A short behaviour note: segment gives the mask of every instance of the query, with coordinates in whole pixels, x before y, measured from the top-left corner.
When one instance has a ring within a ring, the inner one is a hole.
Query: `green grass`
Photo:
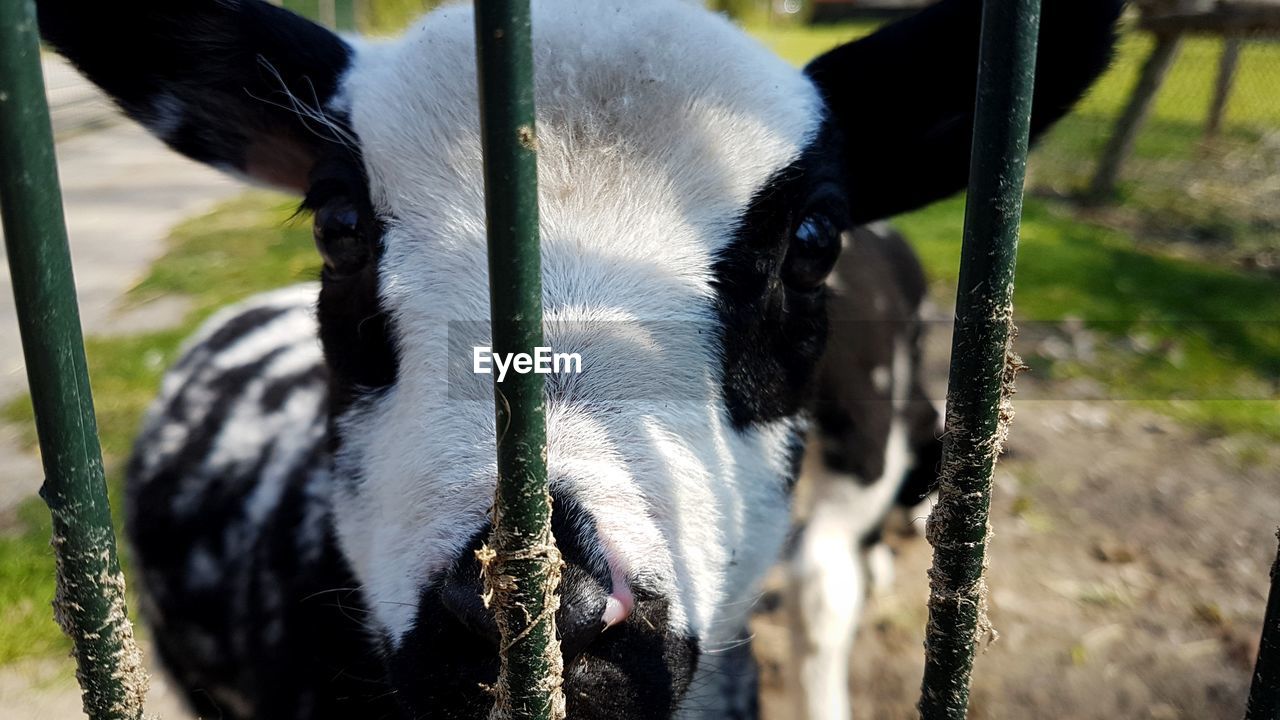
[[[751,26],[751,33],[780,56],[794,65],[801,66],[820,54],[842,44],[866,35],[875,30],[879,23],[875,21],[862,21],[809,27],[795,24],[754,22]]]
[[[1213,38],[1198,37],[1185,39],[1156,100],[1151,120],[1196,125],[1203,124],[1212,93],[1222,42]],[[1253,127],[1275,128],[1280,125],[1280,102],[1277,98],[1274,84],[1280,69],[1280,44],[1254,42],[1246,45],[1242,54],[1228,111],[1228,118],[1232,123]],[[1143,63],[1154,43],[1149,35],[1130,32],[1123,35],[1112,67],[1090,91],[1077,110],[1080,115],[1111,118],[1126,102]]]
[[[1280,128],[1280,96],[1274,89],[1280,82],[1280,45],[1259,42],[1245,44],[1222,131],[1214,143],[1205,142],[1203,131],[1223,42],[1210,38],[1185,39],[1123,172],[1119,190],[1124,212],[1140,220],[1145,241],[1205,241],[1244,253],[1280,249],[1280,194],[1274,190],[1274,169],[1280,162],[1280,147],[1262,138]],[[1066,195],[1086,187],[1118,113],[1127,101],[1143,60],[1153,45],[1148,35],[1128,33],[1123,36],[1114,66],[1098,82],[1071,116],[1054,129],[1033,155],[1032,184]]]
[[[1276,400],[1280,373],[1280,280],[1137,248],[1132,238],[1114,230],[1076,220],[1064,206],[1033,198],[1026,202],[1017,275],[1016,303],[1018,320],[1023,325],[1079,318],[1102,339],[1097,357],[1086,364],[1071,363],[1055,365],[1043,358],[1032,361],[1039,375],[1058,378],[1086,376],[1102,381],[1113,398],[1141,400],[1214,433],[1249,432],[1280,440],[1280,401]],[[963,221],[963,198],[956,198],[899,218],[896,223],[912,241],[941,297],[953,294]]]
[[[1212,93],[1222,42],[1211,38],[1197,37],[1184,40],[1174,65],[1168,73],[1151,115],[1151,121],[1200,128],[1203,124]],[[1280,44],[1255,42],[1247,44],[1242,54],[1228,111],[1228,120],[1234,125],[1257,129],[1273,129],[1280,126],[1280,102],[1274,86],[1280,73]],[[1097,82],[1076,109],[1076,116],[1099,118],[1109,122],[1126,103],[1144,60],[1154,44],[1147,34],[1128,32],[1122,34],[1112,66]],[[780,24],[774,25],[754,23],[751,30],[754,35],[785,59],[798,66],[842,43],[868,34],[878,26],[875,21],[862,21],[812,27]]]
[[[363,4],[363,13],[360,19],[363,31],[372,35],[392,35],[398,32],[428,9],[442,3],[438,0],[372,0]]]
[[[228,303],[266,289],[317,277],[319,268],[307,222],[292,219],[297,202],[274,194],[256,193],[223,205],[211,214],[186,222],[173,231],[168,252],[153,266],[144,281],[131,292],[126,302],[136,303],[164,295],[181,294],[191,298],[191,310],[178,328],[128,337],[88,340],[87,354],[103,450],[107,462],[108,480],[119,529],[122,466],[145,409],[154,397],[164,370],[175,360],[180,344],[206,316]],[[49,515],[42,502],[33,497],[0,527],[0,665],[27,657],[46,655],[70,648],[52,620],[50,605],[54,590]],[[30,399],[21,398],[2,409],[2,420],[33,428]]]
[[[50,603],[54,592],[52,552],[49,545],[50,527],[48,512],[42,502],[33,499],[22,505],[0,533],[0,665],[25,657],[47,655],[70,647],[53,621]]]

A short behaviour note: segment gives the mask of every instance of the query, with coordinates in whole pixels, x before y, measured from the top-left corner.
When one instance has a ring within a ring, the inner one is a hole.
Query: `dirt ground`
[[[975,662],[970,718],[991,720],[1041,718],[1134,718],[1208,720],[1242,717],[1257,648],[1280,515],[1280,447],[1236,437],[1210,438],[1130,403],[1045,399],[1070,396],[1070,387],[1036,381],[1034,373],[1021,379],[1009,452],[998,466],[992,516],[994,535],[989,555],[990,617],[1000,637]],[[913,718],[921,674],[931,549],[920,534],[900,534],[890,540],[897,550],[895,582],[869,603],[856,644],[850,685],[857,720]],[[765,718],[783,720],[794,717],[782,673],[789,651],[783,611],[757,617],[755,647],[763,667]],[[945,346],[940,337],[932,343],[932,377],[944,378]]]

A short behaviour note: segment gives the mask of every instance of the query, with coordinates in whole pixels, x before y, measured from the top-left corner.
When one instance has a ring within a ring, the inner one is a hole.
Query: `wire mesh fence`
[[[1273,271],[1280,267],[1280,102],[1280,26],[1272,34],[1262,31],[1228,35],[1194,34],[1179,38],[1162,78],[1156,83],[1148,114],[1135,133],[1132,150],[1120,163],[1114,191],[1101,218],[1120,224],[1147,242],[1184,244],[1211,252],[1228,254],[1245,265]],[[1034,192],[1078,197],[1089,189],[1117,128],[1117,120],[1131,101],[1145,63],[1157,46],[1156,35],[1141,29],[1135,16],[1122,35],[1113,67],[1068,119],[1043,143],[1034,156],[1030,183]]]

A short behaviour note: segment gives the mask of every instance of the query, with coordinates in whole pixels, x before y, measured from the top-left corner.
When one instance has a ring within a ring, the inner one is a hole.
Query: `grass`
[[[1203,122],[1212,94],[1222,42],[1213,38],[1197,37],[1183,40],[1176,60],[1162,87],[1151,116],[1153,120],[1200,126]],[[1270,43],[1255,42],[1246,45],[1241,57],[1228,113],[1229,122],[1256,128],[1275,128],[1280,125],[1280,105],[1275,96],[1274,82],[1280,65],[1280,46]],[[1116,59],[1110,71],[1103,76],[1077,108],[1079,116],[1111,118],[1127,101],[1143,61],[1155,44],[1148,34],[1124,33],[1117,48]]]
[[[1280,376],[1280,279],[1252,274],[1137,247],[1132,238],[1114,230],[1075,219],[1064,205],[1030,197],[1025,206],[1017,276],[1017,319],[1022,326],[1080,319],[1102,339],[1096,357],[1089,362],[1054,363],[1046,357],[1032,360],[1038,375],[1061,379],[1084,376],[1103,382],[1111,398],[1142,401],[1214,433],[1249,432],[1280,440],[1280,401],[1276,398]],[[939,294],[953,294],[963,221],[963,198],[955,198],[900,218],[895,222],[913,242]]]
[[[1280,401],[1203,400],[1224,395],[1275,397],[1280,359],[1280,281],[1145,249],[1128,233],[1078,219],[1067,205],[1032,197],[1027,202],[1019,270],[1018,307],[1020,322],[1085,318],[1102,337],[1113,341],[1091,365],[1036,362],[1038,374],[1058,377],[1091,376],[1122,397],[1141,399],[1213,432],[1249,432],[1280,440]],[[164,370],[175,358],[182,339],[217,308],[261,290],[315,277],[318,268],[307,224],[291,221],[294,203],[284,197],[256,192],[175,229],[168,251],[127,299],[131,303],[176,293],[191,298],[191,310],[178,328],[131,337],[89,340],[88,354],[111,490],[119,508],[120,464]],[[34,498],[0,527],[0,664],[67,649],[49,614],[53,587],[47,510]],[[1215,50],[1212,41],[1192,40],[1185,46],[1136,155],[1156,161],[1194,159],[1201,109],[1207,101],[1208,75]],[[1117,63],[1083,103],[1080,113],[1063,122],[1038,153],[1036,164],[1080,167],[1080,157],[1090,157],[1124,98],[1148,44],[1140,37],[1126,36]],[[959,198],[899,218],[898,223],[912,239],[941,295],[953,293],[964,206]],[[1248,138],[1266,128],[1280,127],[1280,109],[1266,91],[1280,62],[1280,46],[1247,49],[1242,62],[1239,87],[1229,115],[1233,137]],[[872,23],[809,28],[790,26],[758,27],[757,36],[797,65],[829,48],[872,30]],[[31,426],[30,402],[23,398],[0,411],[0,419]],[[1136,351],[1120,342],[1134,335],[1149,336],[1149,352]],[[1140,202],[1154,202],[1130,186]],[[1174,103],[1176,97],[1194,97],[1195,102]]]
[[[751,23],[751,33],[781,57],[796,66],[802,66],[821,53],[873,32],[881,23],[869,20],[826,25],[810,26],[779,22],[769,23],[757,21]]]
[[[1184,241],[1206,243],[1245,254],[1280,250],[1280,194],[1274,182],[1275,168],[1280,166],[1280,143],[1262,141],[1280,127],[1280,96],[1273,90],[1280,81],[1280,44],[1257,42],[1245,44],[1227,111],[1225,128],[1214,142],[1206,142],[1203,132],[1223,41],[1205,37],[1185,38],[1125,169],[1118,192],[1124,212],[1138,219],[1145,241]],[[1067,194],[1086,187],[1120,108],[1126,103],[1141,65],[1154,43],[1148,35],[1130,33],[1123,35],[1114,65],[1089,92],[1072,116],[1060,123],[1036,152],[1032,169],[1033,184]]]

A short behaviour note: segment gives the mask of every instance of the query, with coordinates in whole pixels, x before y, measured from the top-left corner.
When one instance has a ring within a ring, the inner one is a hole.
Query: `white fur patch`
[[[816,134],[822,105],[809,81],[729,23],[692,3],[669,0],[534,0],[533,7],[546,343],[558,352],[581,352],[585,371],[556,389],[548,409],[549,469],[557,489],[576,498],[594,517],[608,562],[653,589],[671,593],[674,622],[710,645],[735,636],[749,607],[744,598],[775,557],[788,522],[784,487],[791,422],[741,433],[732,429],[721,397],[712,268],[750,200],[774,173],[793,162]],[[374,620],[397,641],[411,626],[420,592],[487,521],[496,475],[492,389],[449,396],[450,322],[486,323],[489,316],[473,21],[469,4],[437,10],[396,43],[362,45],[341,93],[361,142],[375,205],[391,218],[380,272],[382,300],[393,318],[401,360],[398,384],[347,413],[337,477],[359,477],[357,484],[337,482],[336,514],[341,544],[369,598]],[[662,332],[645,334],[643,321],[661,321]]]

